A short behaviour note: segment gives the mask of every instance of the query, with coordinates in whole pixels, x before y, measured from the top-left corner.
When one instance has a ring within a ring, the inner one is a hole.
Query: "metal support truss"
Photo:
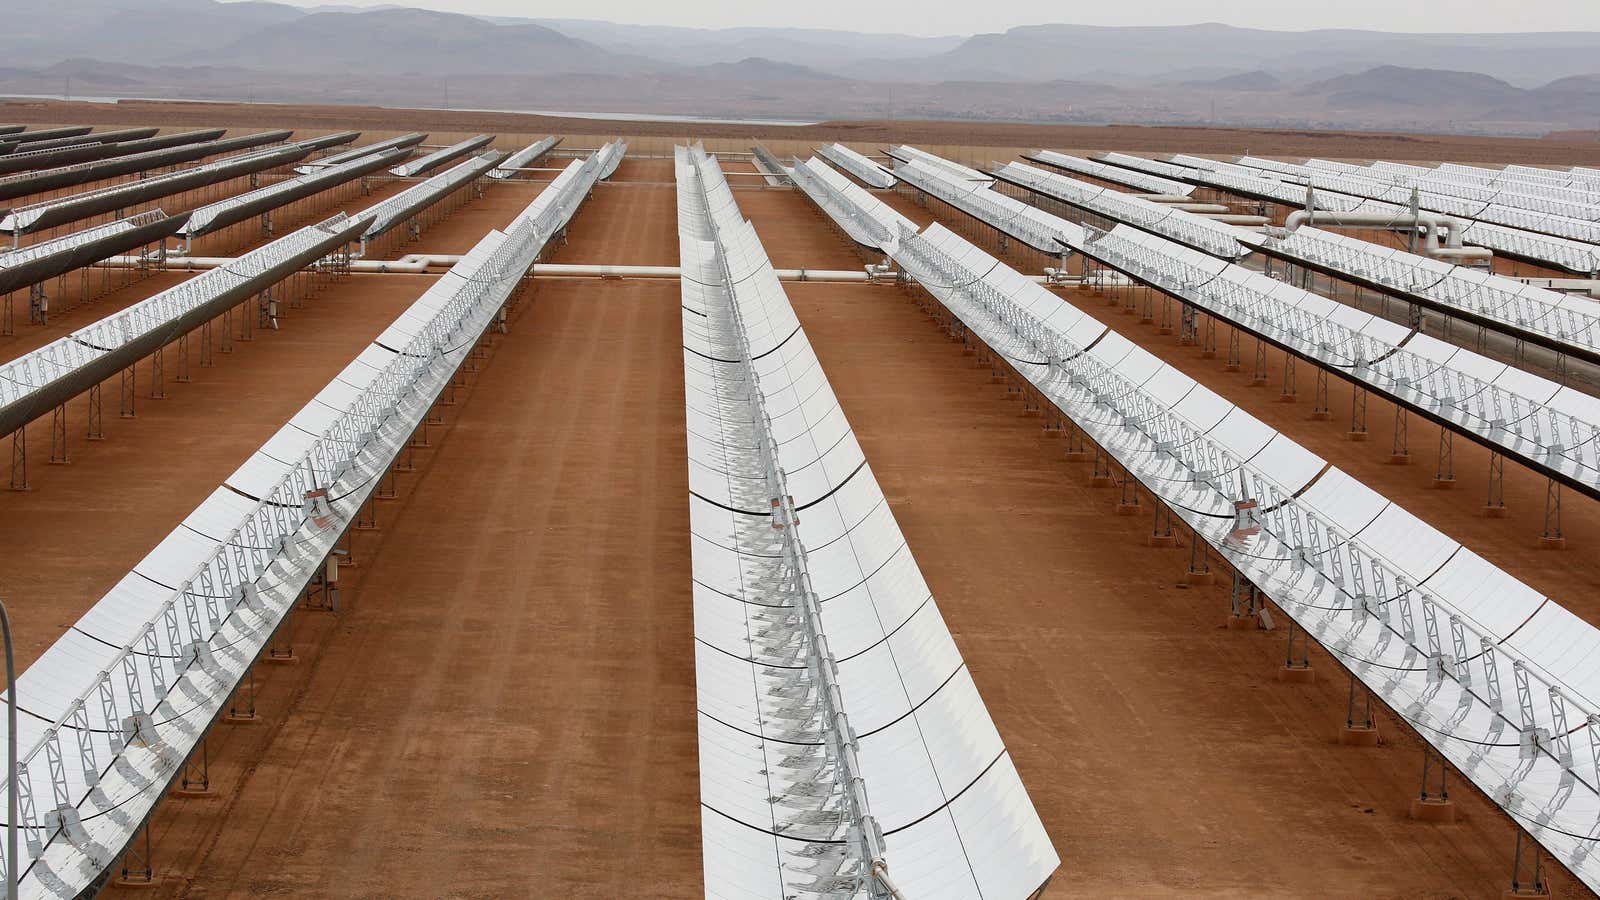
[[[226,719],[239,721],[252,720],[257,717],[256,702],[256,693],[254,675],[255,670],[253,665],[247,669],[245,681],[231,696]],[[241,709],[241,699],[244,704]]]
[[[1422,747],[1423,754],[1422,775],[1420,794],[1421,801],[1425,803],[1444,803],[1450,801],[1447,786],[1447,776],[1448,766],[1443,756],[1438,754],[1424,741]],[[1430,790],[1435,772],[1437,776],[1437,792]]]
[[[101,384],[97,382],[90,386],[88,394],[86,439],[92,441],[104,440],[103,423],[103,404]]]
[[[149,399],[165,399],[165,377],[164,354],[165,346],[160,346],[152,353],[150,359],[150,367],[151,381]]]
[[[1368,434],[1367,423],[1367,402],[1368,392],[1363,388],[1357,387],[1353,390],[1351,404],[1350,431],[1351,436],[1364,436]],[[1326,384],[1324,380],[1323,388],[1325,392]]]
[[[1153,541],[1171,542],[1174,538],[1172,510],[1166,504],[1157,500],[1154,505],[1152,536]]]
[[[1395,409],[1394,434],[1391,452],[1391,463],[1409,459],[1408,428],[1408,412],[1402,407],[1396,404]]]
[[[1553,478],[1547,479],[1543,538],[1548,542],[1559,541],[1565,539],[1562,527],[1562,492],[1561,485]]]
[[[1360,691],[1361,697],[1360,707],[1358,713],[1357,690],[1357,680],[1354,674],[1350,674],[1346,726],[1350,728],[1361,728],[1370,729],[1374,727],[1374,722],[1372,714],[1372,693],[1363,686]]]
[[[1296,357],[1286,352],[1281,399],[1285,401],[1291,401],[1297,398],[1296,367]]]
[[[180,335],[176,343],[177,347],[177,371],[175,379],[178,383],[190,383],[192,379],[190,373],[188,340],[190,335],[186,332]]]
[[[181,790],[185,792],[200,793],[209,792],[211,785],[209,774],[209,757],[207,739],[202,736],[197,751],[192,753],[184,761],[180,780]]]
[[[120,418],[134,418],[136,414],[136,370],[133,364],[122,370],[121,379],[121,395]]]
[[[70,462],[68,446],[66,405],[62,404],[55,407],[52,411],[51,436],[51,452],[49,460],[51,464],[62,465]]]
[[[1187,572],[1192,576],[1208,575],[1211,571],[1209,565],[1209,554],[1198,534],[1191,529],[1191,537],[1190,541],[1191,555]]]
[[[151,850],[150,823],[148,818],[141,827],[142,841],[130,841],[123,854],[119,881],[125,885],[135,886],[154,885],[153,855]]]
[[[1288,632],[1285,669],[1310,669],[1309,652],[1309,635],[1302,630],[1298,629],[1292,616],[1285,616],[1288,623]]]
[[[1544,881],[1542,863],[1542,852],[1538,843],[1530,838],[1526,838],[1520,826],[1516,834],[1516,842],[1511,883],[1511,893],[1532,896],[1546,895],[1547,887]],[[1525,841],[1528,846],[1528,851],[1523,850]]]
[[[1455,481],[1453,462],[1453,432],[1447,427],[1441,425],[1438,446],[1438,459],[1435,477],[1436,483],[1449,484]]]
[[[1504,510],[1506,506],[1504,496],[1504,476],[1505,458],[1501,453],[1491,452],[1489,460],[1487,487],[1486,509],[1493,510]]]
[[[1322,419],[1331,418],[1331,411],[1328,398],[1328,377],[1326,371],[1318,366],[1316,372],[1313,418]]]
[[[28,491],[27,470],[26,427],[16,429],[12,434],[12,461],[9,488],[14,491]]]

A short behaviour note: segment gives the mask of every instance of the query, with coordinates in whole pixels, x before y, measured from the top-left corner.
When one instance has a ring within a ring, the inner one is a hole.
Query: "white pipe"
[[[1170,203],[1161,205],[1171,208],[1197,214],[1226,214],[1231,212],[1231,208],[1222,204],[1183,202],[1181,203]]]
[[[1128,195],[1136,198],[1165,205],[1172,204],[1189,204],[1194,202],[1192,197],[1183,195],[1161,194],[1142,194],[1135,193]]]
[[[540,264],[533,265],[531,274],[555,277],[644,278],[679,278],[682,268],[674,266],[644,266],[577,264]],[[350,272],[366,274],[425,274],[432,268],[452,266],[461,259],[461,255],[441,254],[409,254],[397,260],[352,260],[349,264]],[[890,275],[870,276],[865,270],[775,269],[779,281],[798,282],[814,282],[893,283]],[[166,261],[166,271],[188,271],[218,268],[234,261],[233,257],[169,257]],[[134,267],[140,263],[140,257],[121,256],[108,258],[95,265],[116,268]],[[1035,283],[1060,285],[1083,283],[1079,277],[1026,276]],[[1101,282],[1108,284],[1132,283],[1107,276]]]
[[[1285,229],[1291,233],[1306,224],[1353,228],[1369,228],[1393,230],[1397,227],[1427,225],[1426,250],[1429,256],[1440,250],[1439,231],[1447,231],[1447,246],[1452,249],[1461,249],[1461,234],[1465,226],[1460,220],[1450,216],[1421,211],[1401,214],[1342,212],[1327,210],[1300,210],[1290,213],[1285,222]]]
[[[1493,251],[1487,248],[1479,247],[1450,247],[1446,246],[1429,252],[1430,256],[1441,258],[1450,258],[1474,260],[1492,260],[1494,256]]]
[[[1264,216],[1237,214],[1209,214],[1202,217],[1218,223],[1241,226],[1260,226],[1268,224],[1270,220]]]

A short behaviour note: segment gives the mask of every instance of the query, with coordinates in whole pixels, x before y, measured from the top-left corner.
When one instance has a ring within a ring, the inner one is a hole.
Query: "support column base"
[[[1276,402],[1283,403],[1293,403],[1297,402],[1297,396],[1293,394],[1280,394]]]
[[[1234,363],[1226,363],[1223,368],[1224,372],[1233,373],[1242,372],[1242,364]]]
[[[1265,386],[1269,383],[1269,379],[1261,377],[1252,377],[1249,383],[1249,386],[1254,387],[1261,387]]]
[[[962,353],[967,356],[977,356],[977,349],[974,347],[968,346],[963,348]]]
[[[1089,487],[1102,488],[1111,487],[1115,480],[1110,476],[1090,476],[1089,483]]]
[[[1406,453],[1392,453],[1388,461],[1389,465],[1409,465],[1411,461],[1411,457]]]
[[[263,662],[282,665],[298,663],[299,658],[292,650],[282,654],[275,654],[270,652],[259,657],[259,661]]]
[[[1483,509],[1483,516],[1490,518],[1504,518],[1508,516],[1508,508],[1503,505],[1486,505]]]
[[[1312,421],[1330,421],[1332,417],[1330,411],[1314,411],[1308,415],[1308,419]]]
[[[1550,550],[1562,550],[1566,548],[1566,539],[1561,536],[1541,536],[1539,540],[1539,545],[1541,549]]]
[[[1025,417],[1037,417],[1041,415],[1042,411],[1036,407],[1030,407],[1022,409],[1022,415]]]
[[[1179,346],[1194,346],[1195,342],[1192,338],[1180,337],[1178,343]],[[1166,329],[1169,334],[1171,329]]]
[[[1508,889],[1502,893],[1503,900],[1526,900],[1526,898],[1550,898],[1551,894],[1547,888],[1530,888]]]
[[[1148,546],[1158,548],[1175,548],[1177,544],[1176,534],[1152,534],[1147,536],[1147,542]]]
[[[1191,571],[1185,573],[1185,583],[1189,585],[1207,585],[1213,583],[1213,573],[1206,571]]]
[[[1453,478],[1441,478],[1435,477],[1432,482],[1433,489],[1446,490],[1454,489],[1457,480]]]
[[[160,886],[161,882],[157,877],[153,876],[148,880],[140,878],[117,878],[112,881],[113,886],[120,889],[134,889],[136,890],[154,888]]]
[[[1228,630],[1252,630],[1258,627],[1258,621],[1254,616],[1246,615],[1230,614],[1226,622],[1226,626]]]
[[[240,725],[249,725],[256,724],[262,721],[261,716],[257,713],[238,713],[230,712],[225,714],[222,720],[225,724]]]
[[[210,787],[202,788],[190,788],[174,787],[168,793],[169,797],[189,799],[204,799],[216,797],[217,793],[215,789]]]
[[[1217,355],[1217,351],[1213,350],[1202,350],[1200,354],[1200,359],[1214,359]]]
[[[1277,670],[1277,678],[1280,682],[1302,684],[1315,682],[1315,670],[1309,666],[1298,666],[1284,665]]]
[[[1367,442],[1370,438],[1370,432],[1364,431],[1351,431],[1347,432],[1347,439],[1353,442]]]
[[[1161,326],[1157,328],[1156,334],[1161,335],[1170,335],[1174,333],[1173,327],[1168,326]]]
[[[1064,432],[1062,428],[1046,427],[1043,430],[1045,437],[1055,439],[1059,439],[1064,436]]]
[[[1410,810],[1410,818],[1416,821],[1438,823],[1453,823],[1456,819],[1456,807],[1454,801],[1446,799],[1432,798],[1426,799],[1416,798],[1411,801]]]
[[[1086,451],[1067,451],[1065,454],[1065,459],[1070,462],[1085,462],[1090,460],[1090,453]]]
[[[1119,503],[1116,509],[1116,514],[1120,516],[1132,516],[1140,514],[1143,508],[1137,503],[1131,504]]]
[[[1339,743],[1344,746],[1365,747],[1371,747],[1379,745],[1379,733],[1377,727],[1355,726],[1341,726],[1339,737]]]

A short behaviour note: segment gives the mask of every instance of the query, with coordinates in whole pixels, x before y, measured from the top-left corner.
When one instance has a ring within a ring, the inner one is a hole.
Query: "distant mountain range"
[[[1522,134],[1593,128],[1600,115],[1600,33],[1404,34],[1341,30],[1275,32],[1216,25],[1124,28],[1045,24],[971,36],[919,37],[900,34],[777,28],[694,29],[567,19],[488,18],[391,6],[302,8],[255,0],[54,0],[8,9],[0,38],[0,93],[74,94],[704,115],[786,118],[951,118],[1467,131]]]

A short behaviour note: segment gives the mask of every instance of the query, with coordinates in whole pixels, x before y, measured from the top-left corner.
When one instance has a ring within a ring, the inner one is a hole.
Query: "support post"
[[[1347,718],[1340,734],[1340,743],[1349,746],[1376,746],[1379,742],[1379,735],[1372,714],[1371,693],[1363,685],[1360,690],[1361,700],[1357,703],[1357,679],[1352,673],[1349,677],[1349,691],[1347,703]]]
[[[1420,821],[1447,823],[1455,821],[1456,811],[1454,803],[1450,800],[1447,787],[1447,764],[1444,758],[1435,753],[1430,745],[1424,742],[1422,747],[1423,761],[1421,786],[1418,797],[1411,802],[1410,818]],[[1433,790],[1435,779],[1437,783],[1437,790]]]
[[[51,451],[49,463],[55,465],[64,465],[70,462],[68,447],[66,405],[61,403],[52,410]]]
[[[1328,377],[1326,371],[1319,367],[1315,371],[1315,386],[1314,409],[1308,418],[1319,421],[1326,421],[1331,419],[1331,412],[1328,399]]]
[[[1367,408],[1367,392],[1365,388],[1356,385],[1352,391],[1350,428],[1348,438],[1353,441],[1363,442],[1369,439],[1370,435],[1367,428],[1366,416]]]
[[[1438,460],[1433,485],[1437,489],[1448,489],[1453,488],[1456,482],[1453,466],[1453,432],[1441,425],[1439,434],[1438,449]]]
[[[1395,410],[1394,435],[1389,463],[1395,465],[1408,465],[1411,460],[1409,453],[1408,434],[1408,413],[1403,407],[1397,404]]]
[[[1309,661],[1309,636],[1302,630],[1298,629],[1293,618],[1287,616],[1287,646],[1285,663],[1278,673],[1279,681],[1296,683],[1306,683],[1314,680],[1314,671]]]
[[[120,418],[130,419],[136,416],[136,367],[131,365],[122,370],[121,383],[121,397]]]
[[[1544,528],[1540,541],[1541,547],[1545,549],[1562,549],[1566,546],[1562,524],[1562,487],[1554,478],[1547,479]]]
[[[95,382],[88,391],[87,419],[87,428],[86,439],[90,441],[104,440],[103,425],[103,403],[100,382]]]
[[[25,491],[29,489],[27,478],[26,426],[22,426],[12,433],[12,462],[9,488],[13,491]]]
[[[1503,518],[1508,514],[1504,498],[1504,473],[1505,457],[1497,452],[1492,452],[1489,459],[1486,503],[1484,509],[1485,516],[1493,518]]]

